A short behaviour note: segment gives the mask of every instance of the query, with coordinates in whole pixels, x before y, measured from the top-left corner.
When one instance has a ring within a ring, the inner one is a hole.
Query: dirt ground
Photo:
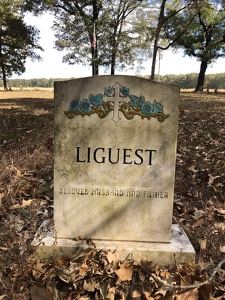
[[[177,266],[176,270],[171,267],[163,270],[157,266],[138,265],[132,262],[125,266],[121,262],[116,265],[109,261],[108,253],[103,251],[97,259],[93,248],[88,256],[77,262],[73,262],[72,258],[58,261],[57,266],[50,262],[46,263],[36,262],[28,264],[27,259],[32,239],[40,226],[44,221],[51,225],[53,213],[53,136],[54,118],[53,91],[35,91],[12,91],[8,92],[0,91],[0,232],[0,300],[19,299],[132,299],[204,299],[225,299],[225,262],[213,273],[214,268],[225,259],[225,101],[225,95],[221,93],[217,95],[209,94],[181,93],[177,154],[174,207],[174,223],[178,223],[184,228],[196,251],[196,264],[187,266]],[[173,281],[180,285],[183,278],[193,285],[209,278],[213,274],[213,279],[202,287],[191,286],[187,291],[177,294],[164,284]],[[70,277],[65,278],[65,269],[72,266],[79,269],[79,278],[75,280]],[[123,267],[126,272],[127,280],[123,280],[119,272]],[[83,270],[84,259],[88,270],[81,272],[81,260]],[[106,286],[107,293],[103,293],[103,282]],[[130,280],[127,271],[132,271]]]

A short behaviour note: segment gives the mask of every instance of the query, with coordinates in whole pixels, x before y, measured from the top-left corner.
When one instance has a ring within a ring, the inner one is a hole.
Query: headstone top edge
[[[176,84],[171,84],[154,81],[150,80],[150,79],[133,75],[98,75],[96,76],[92,76],[76,78],[68,79],[63,80],[54,82],[54,87],[56,87],[58,85],[75,82],[82,81],[96,80],[106,78],[113,79],[111,78],[115,79],[115,83],[116,82],[124,78],[125,79],[133,79],[140,80],[143,82],[148,82],[154,85],[156,85],[161,86],[159,85],[165,86],[177,88],[178,92],[180,91],[180,86]]]

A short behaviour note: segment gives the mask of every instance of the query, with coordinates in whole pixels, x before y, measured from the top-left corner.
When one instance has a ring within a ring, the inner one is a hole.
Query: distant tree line
[[[185,89],[195,89],[199,74],[197,73],[190,73],[190,74],[170,75],[160,76],[160,81],[164,83],[170,83],[178,85],[182,88]],[[206,89],[225,89],[225,73],[220,73],[216,74],[209,74],[205,76],[205,80],[203,88]]]
[[[58,81],[67,80],[64,78],[49,78],[51,79],[43,78],[34,78],[32,79],[12,79],[8,80],[8,87],[11,88],[33,88],[37,87],[48,88],[52,88],[54,85],[54,81]],[[3,84],[0,80],[0,87],[3,87]],[[70,79],[72,78],[67,78]]]
[[[198,78],[198,73],[191,73],[189,74],[182,74],[178,75],[170,74],[162,76],[158,76],[157,80],[163,83],[179,85],[182,89],[195,89]],[[54,85],[54,81],[58,81],[67,80],[64,78],[52,78],[48,79],[44,78],[34,78],[32,79],[10,79],[8,82],[8,86],[12,88],[17,88],[28,87],[33,88],[37,87],[48,88],[52,88]],[[206,75],[204,89],[225,89],[225,73],[219,73],[217,74],[210,74]],[[0,81],[0,87],[3,87],[3,82]],[[145,78],[149,78],[149,75],[146,75]],[[67,78],[70,79],[72,78]]]

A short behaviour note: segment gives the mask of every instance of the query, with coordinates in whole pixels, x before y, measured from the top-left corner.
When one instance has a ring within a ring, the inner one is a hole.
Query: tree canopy
[[[85,65],[92,64],[93,72],[97,74],[99,66],[103,66],[111,69],[111,74],[115,74],[115,69],[123,69],[127,67],[134,66],[136,62],[140,66],[144,59],[150,55],[151,51],[149,35],[146,29],[146,22],[142,22],[142,30],[140,30],[140,21],[137,17],[137,13],[138,9],[146,6],[146,0],[132,0],[128,1],[120,0],[76,0],[72,1],[62,0],[24,0],[24,9],[33,11],[40,14],[44,10],[54,11],[55,21],[53,28],[55,32],[56,40],[56,49],[68,51],[62,60],[70,64],[80,63]],[[95,28],[95,43],[93,43],[94,26]]]
[[[92,65],[92,75],[98,74],[99,66],[109,68],[112,75],[117,70],[136,65],[141,68],[141,63],[152,55],[151,79],[154,80],[156,58],[158,49],[166,50],[170,47],[183,50],[186,55],[197,57],[201,64],[196,90],[203,90],[206,69],[208,65],[215,61],[216,59],[225,55],[224,47],[225,35],[224,0],[132,0],[128,1],[120,0],[23,0],[23,9],[38,14],[48,10],[54,14],[55,18],[54,28],[56,39],[55,47],[59,50],[67,50],[62,61],[72,64]]]
[[[38,30],[31,26],[27,26],[23,21],[23,17],[20,12],[20,8],[19,1],[8,0],[4,0],[0,2],[0,74],[2,77],[4,84],[4,89],[7,90],[7,78],[11,76],[14,73],[20,75],[25,71],[25,64],[27,57],[33,60],[40,60],[40,56],[35,53],[33,49],[42,49],[38,43]]]
[[[217,1],[201,0],[194,0],[189,8],[190,9],[183,10],[183,13],[178,15],[170,21],[166,29],[167,37],[171,40],[180,28],[180,24],[188,20],[193,19],[193,20],[173,46],[176,49],[180,48],[183,49],[186,55],[197,58],[200,62],[200,70],[195,91],[202,91],[204,86],[205,74],[207,67],[217,59],[225,56],[225,12]]]
[[[169,40],[166,39],[167,35],[164,34],[170,26],[171,22],[174,22],[178,15],[182,14],[184,9],[189,9],[192,1],[186,0],[165,0],[159,1],[151,1],[154,6],[155,15],[151,10],[151,14],[155,19],[155,26],[151,29],[151,33],[153,37],[154,42],[152,46],[153,48],[152,58],[151,73],[150,79],[154,81],[155,75],[155,70],[158,50],[167,50],[176,43],[186,30],[189,25],[192,22],[193,18],[188,19],[179,24],[177,24],[176,31],[172,37],[171,35]]]

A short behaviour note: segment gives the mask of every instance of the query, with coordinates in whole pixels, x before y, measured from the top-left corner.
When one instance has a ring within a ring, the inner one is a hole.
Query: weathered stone
[[[171,238],[172,210],[173,205],[178,114],[179,87],[152,82],[146,79],[129,76],[98,76],[55,83],[55,159],[54,202],[55,238],[73,238],[78,236],[100,240],[143,242],[170,242]]]
[[[124,241],[93,241],[97,249],[106,249],[112,252],[117,251],[117,259],[122,261],[128,257],[137,261],[146,260],[161,265],[167,265],[179,263],[187,263],[194,262],[195,258],[195,252],[192,246],[182,228],[178,225],[174,224],[172,227],[172,237],[170,243],[152,243],[148,242]],[[33,241],[32,248],[32,252],[30,255],[29,259],[37,258],[41,260],[46,259],[56,259],[62,257],[73,257],[73,259],[77,258],[91,251],[86,242],[82,240],[77,241],[70,239],[57,239],[53,237],[53,232],[49,232],[46,234],[42,234]]]

